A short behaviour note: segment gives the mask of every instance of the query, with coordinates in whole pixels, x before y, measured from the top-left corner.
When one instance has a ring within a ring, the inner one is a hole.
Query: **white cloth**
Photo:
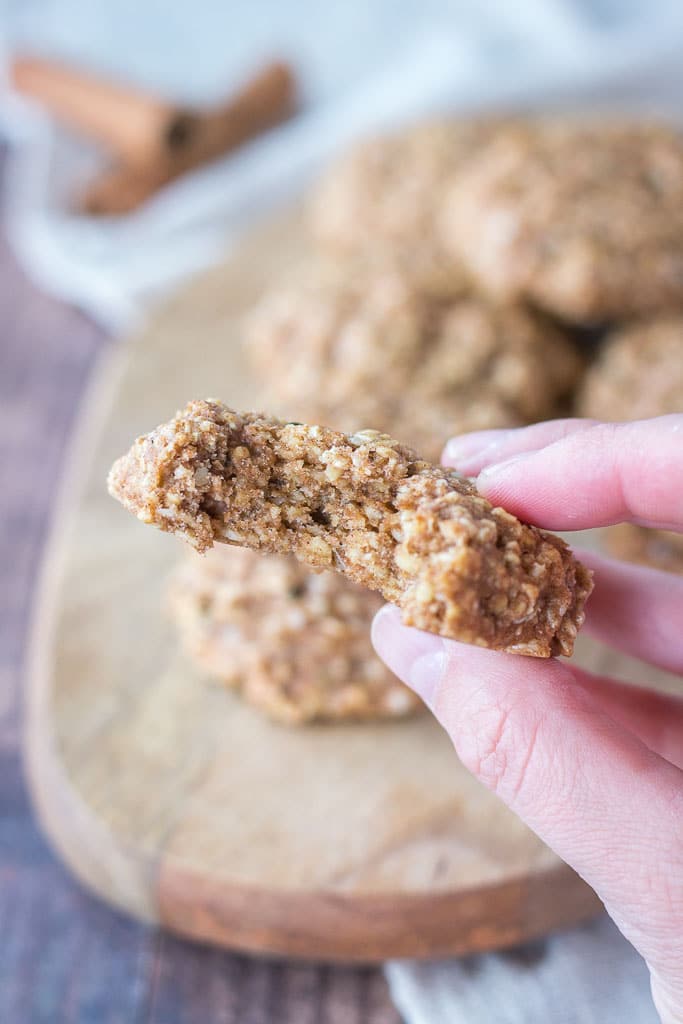
[[[303,80],[304,108],[297,118],[231,156],[168,187],[137,214],[104,222],[70,214],[67,199],[103,158],[56,128],[37,110],[7,95],[0,111],[0,131],[14,143],[7,175],[5,220],[12,243],[25,267],[42,286],[76,303],[112,329],[123,328],[154,299],[184,277],[215,260],[249,222],[299,190],[332,153],[352,137],[427,111],[448,107],[468,110],[506,106],[537,107],[592,103],[646,107],[676,114],[683,85],[683,5],[677,0],[643,3],[639,0],[366,0],[324,3],[319,0],[256,0],[238,5],[209,0],[28,0],[0,0],[5,49],[51,54],[188,101],[214,101],[269,55],[280,54],[295,61]]]
[[[386,970],[392,998],[407,1024],[658,1024],[659,1020],[651,998],[647,970],[644,963],[606,916],[598,921],[553,937],[543,943],[517,951],[468,957],[458,961],[424,963],[390,963]]]
[[[649,111],[680,118],[683,108],[683,4],[678,0],[356,0],[330,4],[319,0],[253,0],[239,4],[203,0],[4,0],[0,0],[5,49],[45,53],[133,81],[188,102],[217,100],[265,58],[277,54],[294,60],[303,80],[304,106],[298,117],[230,157],[172,184],[139,212],[118,220],[93,220],[71,214],[65,199],[102,158],[54,127],[37,111],[7,95],[0,111],[0,130],[11,143],[5,216],[12,243],[26,268],[45,288],[82,306],[111,329],[122,329],[179,280],[216,259],[248,223],[299,191],[334,152],[353,137],[429,111],[582,106]],[[492,955],[439,964],[389,964],[387,973],[394,998],[407,1024],[488,1024],[565,1022],[575,1024],[648,1024],[655,1021],[644,965],[608,920],[549,939],[544,957],[524,967],[510,955]]]

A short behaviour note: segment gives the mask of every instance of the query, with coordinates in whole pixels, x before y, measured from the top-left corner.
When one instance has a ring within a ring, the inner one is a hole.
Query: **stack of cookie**
[[[358,145],[329,170],[312,194],[307,212],[311,239],[307,260],[272,287],[252,310],[245,331],[245,351],[263,386],[262,406],[290,420],[319,422],[350,433],[368,426],[386,432],[435,460],[448,436],[470,430],[521,425],[573,411],[601,419],[624,419],[683,410],[683,139],[663,125],[575,118],[530,120],[441,120]],[[312,581],[289,559],[264,560],[230,549],[183,568],[172,603],[189,651],[208,670],[235,685],[274,716],[289,721],[405,713],[415,704],[375,659],[366,636],[375,604],[342,579]],[[629,527],[613,533],[613,544],[625,555],[683,569],[681,541]]]
[[[650,123],[607,123],[603,121],[549,120],[508,126],[467,166],[444,209],[445,234],[453,252],[465,260],[475,280],[499,299],[524,299],[569,324],[602,329],[602,338],[574,404],[578,414],[601,420],[630,420],[683,411],[683,141],[675,130]],[[683,543],[679,535],[625,524],[606,533],[607,544],[616,556],[683,573]]]
[[[378,267],[400,267],[426,302],[439,298],[448,330],[440,347],[428,340],[416,359],[421,372],[408,367],[400,402],[380,404],[381,396],[373,395],[374,422],[432,454],[448,434],[542,419],[563,412],[570,393],[572,412],[602,420],[623,420],[683,411],[683,140],[676,130],[658,123],[558,117],[431,124],[388,140],[364,143],[331,170],[310,205],[313,233],[327,257],[370,264],[366,277],[370,294]],[[625,525],[606,533],[611,550],[624,557],[683,572],[681,536]],[[250,342],[257,356],[266,348],[268,303],[265,299]],[[271,300],[272,336],[293,334],[274,296]],[[567,340],[577,340],[591,365],[584,377]],[[424,390],[420,382],[430,364],[439,395]],[[461,365],[457,382],[450,372],[455,362]],[[340,372],[333,359],[327,359],[332,374]],[[281,395],[293,404],[286,382]],[[329,413],[339,419],[336,403]]]
[[[265,294],[250,317],[245,334],[245,350],[264,385],[263,405],[285,416],[353,431],[370,425],[402,440],[429,458],[438,458],[446,438],[462,431],[528,424],[566,410],[583,366],[569,331],[519,295],[492,297],[490,289],[475,280],[465,252],[453,245],[449,210],[469,167],[515,125],[496,121],[449,120],[421,125],[389,138],[363,142],[333,166],[314,191],[307,211],[312,243],[307,261]]]

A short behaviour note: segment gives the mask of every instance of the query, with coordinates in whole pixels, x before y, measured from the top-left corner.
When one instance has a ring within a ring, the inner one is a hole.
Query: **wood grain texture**
[[[42,1024],[192,1024],[202,1021],[229,1024],[341,1024],[400,1024],[380,971],[291,965],[241,956],[187,942],[115,912],[75,883],[49,850],[37,826],[24,784],[20,746],[26,630],[36,575],[65,446],[94,358],[107,344],[102,332],[76,311],[38,292],[19,270],[0,235],[0,310],[3,324],[0,345],[0,470],[4,484],[0,493],[0,853],[0,1022]]]
[[[28,739],[32,783],[47,830],[75,871],[94,889],[135,914],[211,943],[292,956],[357,960],[459,953],[518,943],[594,913],[599,903],[588,888],[460,767],[443,733],[427,718],[404,723],[291,730],[267,722],[232,695],[208,683],[178,654],[174,634],[160,609],[164,578],[180,553],[176,540],[143,527],[107,498],[103,481],[109,464],[137,434],[165,418],[191,395],[214,394],[245,408],[256,398],[256,388],[241,364],[237,343],[240,315],[265,281],[296,256],[297,225],[286,220],[254,238],[233,262],[212,272],[176,298],[106,371],[78,435],[86,450],[78,455],[53,547],[36,644]],[[599,669],[642,681],[643,667],[582,639],[580,660]],[[114,394],[111,409],[104,400],[102,387]]]

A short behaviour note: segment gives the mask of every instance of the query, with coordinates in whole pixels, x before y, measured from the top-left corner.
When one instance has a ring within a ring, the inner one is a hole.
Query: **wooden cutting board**
[[[319,959],[368,960],[466,953],[520,942],[595,914],[600,906],[591,890],[461,767],[445,735],[428,716],[402,723],[291,729],[270,723],[231,694],[205,680],[181,655],[162,607],[165,578],[180,554],[179,541],[141,525],[106,495],[105,476],[110,463],[136,436],[170,415],[191,396],[217,396],[248,409],[256,391],[241,361],[238,341],[240,315],[270,278],[295,257],[302,241],[291,217],[260,231],[231,260],[182,291],[131,343],[119,347],[101,366],[80,421],[46,559],[33,636],[26,751],[31,788],[46,834],[78,877],[106,899],[133,914],[198,939],[247,950]],[[582,658],[605,669],[613,656],[589,646]],[[641,668],[625,661],[619,668],[637,678]]]

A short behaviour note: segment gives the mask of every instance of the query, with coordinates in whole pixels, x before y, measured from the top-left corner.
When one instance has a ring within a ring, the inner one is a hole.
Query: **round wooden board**
[[[80,421],[46,559],[33,636],[26,745],[29,780],[44,828],[63,858],[87,885],[125,910],[200,940],[270,954],[359,961],[458,954],[514,944],[595,914],[600,905],[590,889],[460,766],[445,735],[428,716],[401,723],[293,729],[277,726],[199,675],[182,657],[162,608],[165,577],[180,554],[178,541],[142,526],[106,495],[105,476],[110,463],[138,434],[166,418],[190,396],[218,395],[238,407],[249,408],[256,390],[240,360],[239,316],[270,277],[295,258],[302,243],[295,219],[286,218],[255,234],[231,261],[191,285],[158,314],[140,336],[120,348],[101,367]],[[606,667],[609,656],[589,646],[583,659]],[[638,666],[622,666],[636,679]]]

